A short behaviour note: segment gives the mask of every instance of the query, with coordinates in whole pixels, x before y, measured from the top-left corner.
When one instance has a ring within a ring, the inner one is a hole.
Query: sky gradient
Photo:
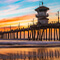
[[[18,26],[19,22],[20,24],[21,25],[19,26],[24,27],[22,26],[27,27],[29,22],[29,26],[31,23],[32,25],[33,17],[36,24],[37,20],[36,16],[35,18],[36,11],[33,9],[37,9],[35,8],[39,7],[39,0],[4,0],[0,0],[0,32],[2,28],[3,30],[4,27],[8,27],[6,28],[10,27],[11,24],[12,28],[14,28],[14,26]],[[56,14],[57,14],[57,11],[60,11],[60,0],[43,0],[44,4],[46,6],[50,8],[49,12],[48,10],[49,15],[48,19],[49,17],[49,22],[54,21],[58,21]],[[42,0],[40,0],[41,2]],[[41,4],[40,3],[40,5],[41,5]]]

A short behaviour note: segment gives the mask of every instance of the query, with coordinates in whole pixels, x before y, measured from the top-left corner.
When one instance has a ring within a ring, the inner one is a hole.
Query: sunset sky
[[[36,16],[35,18],[36,11],[33,9],[37,9],[35,8],[39,7],[39,1],[43,1],[41,0],[0,0],[0,32],[2,28],[3,29],[5,27],[7,27],[7,30],[9,26],[10,28],[10,24],[14,29],[14,26],[18,26],[19,22],[20,24],[20,26],[23,27],[24,25],[24,27],[28,26],[28,22],[30,26],[31,23],[32,25],[33,17],[36,24],[37,20]],[[51,9],[48,11],[49,15],[49,22],[54,21],[58,21],[56,14],[57,14],[57,11],[60,11],[60,0],[43,0],[45,6],[49,7]]]

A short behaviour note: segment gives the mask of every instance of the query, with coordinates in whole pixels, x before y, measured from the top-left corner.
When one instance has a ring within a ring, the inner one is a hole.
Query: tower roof
[[[37,8],[36,7],[35,11],[42,10],[42,9],[49,10],[49,8],[45,6],[41,6]]]

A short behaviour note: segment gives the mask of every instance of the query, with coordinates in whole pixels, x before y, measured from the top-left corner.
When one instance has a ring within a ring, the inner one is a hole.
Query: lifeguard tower
[[[48,20],[50,19],[46,18],[49,16],[47,12],[49,9],[48,7],[44,6],[43,7],[43,3],[42,1],[42,6],[40,6],[34,10],[37,11],[38,14],[36,16],[38,19],[38,24],[48,24]]]

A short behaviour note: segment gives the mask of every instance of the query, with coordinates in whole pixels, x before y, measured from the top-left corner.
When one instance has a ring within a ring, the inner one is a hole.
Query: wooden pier
[[[32,40],[36,41],[34,40],[39,41],[37,40],[41,41],[44,40],[48,41],[46,40],[50,41],[55,40],[53,41],[57,40],[55,41],[60,41],[60,23],[57,23],[53,24],[42,25],[36,26],[38,25],[33,25],[29,27],[24,29],[25,28],[21,29],[12,30],[10,31],[0,32],[0,39],[23,39],[28,39],[29,41]],[[26,32],[28,32],[27,37],[27,38],[26,37]],[[23,38],[21,37],[23,36]],[[23,35],[22,34],[23,32]]]
[[[25,39],[30,40],[28,41],[32,40],[36,41],[34,40],[39,41],[37,40],[42,41],[43,40],[50,41],[54,40],[55,42],[55,40],[60,41],[60,29],[59,16],[59,10],[58,13],[58,22],[56,23],[51,24],[51,22],[49,25],[48,20],[50,19],[46,18],[50,15],[46,12],[50,9],[48,7],[44,6],[43,7],[43,3],[42,1],[42,6],[40,6],[34,10],[37,11],[37,15],[36,16],[38,19],[38,21],[36,25],[35,26],[33,21],[33,25],[29,27],[28,25],[28,28],[24,28],[20,29],[20,28],[15,30],[11,30],[11,29],[10,27],[10,31],[0,32],[0,39],[20,39],[27,40]],[[26,39],[26,31],[28,32],[27,36],[28,36]],[[22,34],[23,31],[23,36]],[[22,39],[22,37],[23,37],[23,38]]]

